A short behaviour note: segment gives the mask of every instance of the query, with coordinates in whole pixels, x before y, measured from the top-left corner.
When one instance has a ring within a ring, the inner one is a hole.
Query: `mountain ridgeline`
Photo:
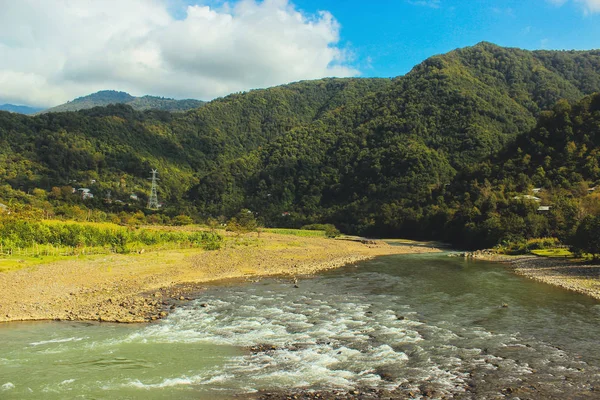
[[[104,90],[85,96],[77,98],[72,101],[44,110],[40,110],[41,113],[58,112],[76,111],[115,104],[126,104],[130,106],[135,110],[142,111],[153,109],[174,112],[184,112],[201,106],[206,102],[191,99],[179,100],[161,97],[149,96],[136,97],[124,92],[109,90]]]
[[[29,115],[37,113],[43,110],[42,108],[30,107],[31,106],[21,105],[7,104],[3,104],[1,105],[0,106],[0,111],[6,111],[14,113],[18,113],[26,115]]]
[[[598,94],[600,90],[600,51],[525,51],[482,43],[425,60],[406,75],[392,79],[326,79],[302,82],[227,96],[180,115],[156,110],[140,112],[121,104],[75,112],[49,113],[31,118],[0,112],[0,182],[7,184],[0,201],[12,196],[23,201],[36,201],[22,192],[93,182],[95,198],[84,203],[94,208],[115,209],[103,201],[109,190],[115,200],[136,193],[143,200],[149,191],[148,171],[157,167],[161,175],[159,196],[166,204],[165,213],[187,212],[199,218],[235,215],[241,208],[250,208],[266,225],[291,226],[323,222],[334,223],[347,233],[447,240],[464,247],[487,247],[506,240],[550,235],[567,238],[586,214],[596,212],[592,188],[600,181]],[[55,210],[74,199],[54,193],[43,206]],[[531,199],[533,187],[544,188],[538,199]]]

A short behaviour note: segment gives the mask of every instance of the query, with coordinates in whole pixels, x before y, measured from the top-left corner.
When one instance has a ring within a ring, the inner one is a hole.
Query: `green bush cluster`
[[[326,237],[331,238],[339,237],[342,233],[332,224],[309,224],[311,225],[306,225],[301,228],[303,230],[322,231],[324,232]]]
[[[152,246],[169,243],[184,244],[195,247],[200,247],[211,250],[220,248],[223,239],[218,233],[201,231],[191,232],[184,232],[141,229],[135,230],[122,227],[55,222],[42,222],[14,219],[1,219],[0,224],[0,244],[5,252],[20,248],[27,248],[36,245],[50,245],[64,247],[101,247],[108,248],[117,253],[125,253],[129,252],[130,247],[135,245]]]
[[[500,253],[513,255],[526,254],[534,250],[551,249],[561,246],[560,241],[556,238],[550,237],[545,238],[536,238],[525,240],[521,240],[512,242],[508,242],[497,246],[497,249]]]

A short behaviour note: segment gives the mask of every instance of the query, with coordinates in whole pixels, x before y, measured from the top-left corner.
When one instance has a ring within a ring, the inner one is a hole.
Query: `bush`
[[[133,230],[118,226],[106,224],[70,223],[51,221],[41,222],[22,220],[11,218],[2,218],[0,222],[0,244],[7,251],[31,247],[37,245],[50,245],[60,247],[97,247],[104,248],[117,253],[128,253],[131,245],[151,246],[166,243],[187,244],[193,247],[201,247],[207,249],[217,249],[221,247],[222,236],[214,232],[179,232],[143,229]]]
[[[194,222],[192,218],[186,215],[178,215],[171,220],[172,224],[176,226],[183,226],[190,225]]]
[[[526,254],[534,250],[551,249],[561,246],[560,241],[556,238],[548,237],[550,238],[537,238],[525,240],[524,239],[505,242],[497,247],[498,252],[511,255],[517,255]]]
[[[237,216],[230,219],[227,225],[226,231],[236,232],[239,235],[245,233],[256,231],[258,227],[258,224],[252,212],[246,209],[242,209],[237,215]]]
[[[341,233],[336,227],[332,225],[328,225],[325,230],[325,236],[328,238],[333,238],[338,237],[342,234]]]
[[[339,237],[342,233],[332,224],[309,224],[311,225],[306,225],[301,228],[303,230],[320,231],[324,231],[326,237],[331,238]]]
[[[591,254],[596,261],[600,255],[600,215],[595,216],[588,216],[583,219],[579,225],[574,236],[571,241],[573,245],[579,253],[585,252]]]

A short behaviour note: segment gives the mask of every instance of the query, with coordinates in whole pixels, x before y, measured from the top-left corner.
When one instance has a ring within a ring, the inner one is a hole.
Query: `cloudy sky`
[[[147,94],[178,98],[195,98],[207,100],[234,92],[329,76],[395,76],[408,72],[412,66],[430,56],[486,40],[502,45],[534,49],[581,49],[600,48],[600,0],[294,0],[232,0],[228,2],[217,0],[0,0],[0,102],[47,107],[103,89],[123,90],[137,96]]]

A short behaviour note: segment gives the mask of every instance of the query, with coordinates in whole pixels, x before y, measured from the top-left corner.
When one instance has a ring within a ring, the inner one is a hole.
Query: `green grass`
[[[8,272],[17,270],[42,264],[46,264],[58,261],[70,259],[73,257],[71,256],[60,256],[62,255],[55,256],[51,255],[47,256],[20,256],[16,255],[6,256],[0,256],[0,273]]]
[[[545,257],[560,257],[564,258],[573,257],[573,255],[568,249],[562,248],[555,248],[551,249],[544,249],[532,250],[531,253],[538,256]]]
[[[271,228],[263,230],[266,232],[283,235],[290,235],[302,237],[325,237],[325,232],[323,231],[308,230],[292,229],[287,229]]]

